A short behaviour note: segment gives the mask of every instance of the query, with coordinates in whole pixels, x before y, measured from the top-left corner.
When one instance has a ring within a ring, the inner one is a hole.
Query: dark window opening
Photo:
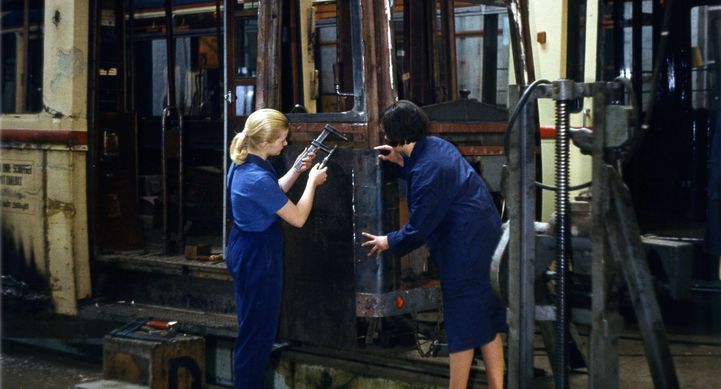
[[[1,100],[0,113],[25,113],[38,112],[42,110],[43,26],[44,0],[2,0],[2,16],[0,20],[1,44],[0,77]]]

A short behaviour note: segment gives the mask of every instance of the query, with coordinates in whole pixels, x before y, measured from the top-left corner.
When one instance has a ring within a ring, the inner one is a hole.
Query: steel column
[[[535,230],[534,225],[536,209],[535,196],[535,153],[534,129],[533,125],[536,121],[535,99],[531,99],[524,107],[510,138],[509,157],[509,171],[507,193],[510,225],[509,260],[508,365],[508,388],[513,389],[525,389],[533,387],[533,348],[535,313],[534,277],[535,273]],[[509,92],[518,94],[518,88],[509,88]]]
[[[591,270],[592,284],[592,323],[589,349],[589,388],[601,388],[614,389],[619,387],[618,356],[618,339],[622,320],[617,313],[618,305],[615,299],[616,294],[612,287],[615,280],[615,267],[610,254],[610,249],[605,233],[604,218],[608,211],[610,198],[608,190],[606,164],[604,160],[605,108],[608,101],[608,92],[601,87],[594,95],[594,102],[593,173],[591,216],[592,224],[591,237],[593,246]]]

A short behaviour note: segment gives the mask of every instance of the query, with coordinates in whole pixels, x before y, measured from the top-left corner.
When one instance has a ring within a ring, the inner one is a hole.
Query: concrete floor
[[[669,334],[670,347],[680,386],[685,389],[698,389],[721,388],[721,337],[708,335],[685,335]],[[625,331],[619,341],[619,372],[620,388],[632,388],[637,389],[654,387],[647,360],[642,340],[639,333],[634,331]],[[550,365],[545,350],[537,349],[534,363],[537,367],[542,368],[548,373],[548,377],[540,378],[536,381],[538,388],[553,388],[554,384]],[[587,369],[580,369],[573,372],[570,377],[571,388],[586,388],[588,380]],[[539,337],[537,344],[542,345]]]
[[[0,356],[0,389],[49,389],[74,388],[75,384],[99,380],[102,376],[102,336],[118,325],[100,321],[16,314],[3,311],[2,324],[3,341]],[[323,353],[314,361],[304,359],[302,349],[295,352],[293,347],[279,354],[281,359],[295,354],[293,371],[311,371],[319,377],[315,382],[309,373],[304,380],[286,379],[284,385],[273,385],[274,389],[336,388],[338,383],[352,383],[342,387],[347,389],[374,388],[444,388],[447,381],[447,357],[421,358],[413,347],[404,347],[401,351],[381,348],[382,353],[403,356],[406,361],[386,367],[385,372],[373,378],[370,350],[355,350],[345,364],[338,363],[339,359]],[[703,304],[684,303],[665,304],[664,320],[675,367],[681,388],[688,389],[721,388],[721,296],[703,299]],[[653,388],[653,383],[650,374],[640,333],[633,328],[633,314],[626,312],[626,324],[619,340],[619,364],[620,388]],[[540,371],[545,371],[546,376],[535,379],[537,389],[553,388],[554,384],[550,366],[540,335],[536,335],[534,365]],[[570,374],[571,389],[587,387],[588,375],[586,369],[579,369]],[[398,370],[393,366],[410,366],[412,372],[396,379],[390,378]],[[24,339],[46,348],[30,347],[17,341]],[[579,327],[582,340],[587,341],[588,328]],[[65,350],[66,354],[47,351],[48,347],[57,350]],[[482,370],[482,363],[477,360],[476,370]],[[282,369],[278,369],[268,374],[279,375]],[[483,372],[479,371],[477,381],[482,381]],[[436,380],[428,379],[432,370]],[[329,374],[339,379],[328,381]],[[366,381],[371,386],[357,386]],[[484,387],[480,384],[473,387]]]
[[[0,358],[1,380],[0,389],[50,389],[73,388],[75,384],[102,379],[102,366],[100,360],[83,360],[37,349],[5,343]],[[669,340],[681,389],[694,389],[721,388],[721,337],[713,335],[681,334],[669,333]],[[619,341],[620,368],[620,388],[652,388],[653,384],[650,375],[641,338],[637,332],[626,330]],[[546,371],[547,376],[537,378],[536,383],[538,388],[553,388],[553,379],[548,361],[539,336],[537,336],[535,366]],[[585,368],[574,372],[570,377],[571,388],[586,388],[588,376]],[[394,383],[393,387],[419,388],[418,382],[402,384]],[[296,384],[295,388],[301,389],[321,387],[306,381],[306,384]],[[447,363],[447,358],[438,358],[437,363],[442,364]],[[365,380],[355,380],[359,383]]]
[[[69,357],[33,348],[5,344],[0,355],[0,388],[5,389],[57,389],[74,388],[75,384],[97,380],[102,378],[102,366],[101,361],[84,361],[74,357]]]

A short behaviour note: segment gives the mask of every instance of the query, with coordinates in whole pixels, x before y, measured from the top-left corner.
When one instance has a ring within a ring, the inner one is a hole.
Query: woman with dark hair
[[[244,129],[234,137],[230,147],[230,155],[233,162],[229,170],[227,179],[233,220],[233,226],[229,235],[227,250],[227,267],[233,279],[239,330],[233,354],[235,388],[262,388],[264,375],[276,335],[280,313],[283,272],[283,236],[280,222],[281,218],[298,229],[304,225],[312,208],[316,188],[324,183],[327,177],[327,168],[321,168],[319,164],[310,167],[315,154],[310,153],[299,169],[292,168],[280,179],[266,158],[279,155],[287,143],[288,121],[285,115],[275,109],[261,109],[252,113],[246,121]],[[296,205],[285,195],[303,171],[307,170],[309,174],[304,192]]]
[[[398,172],[407,182],[407,197],[410,213],[409,222],[397,230],[380,237],[364,231],[363,236],[369,239],[361,245],[370,248],[369,257],[388,250],[400,257],[426,243],[440,275],[443,300],[444,319],[450,355],[450,388],[463,388],[467,386],[474,349],[480,347],[486,368],[489,388],[503,388],[503,346],[499,332],[505,328],[505,312],[492,293],[489,274],[491,257],[500,236],[500,217],[485,183],[460,153],[454,145],[438,137],[428,136],[429,120],[425,113],[412,102],[402,100],[393,104],[382,113],[380,122],[387,144],[375,147],[383,152],[378,158],[398,165]]]

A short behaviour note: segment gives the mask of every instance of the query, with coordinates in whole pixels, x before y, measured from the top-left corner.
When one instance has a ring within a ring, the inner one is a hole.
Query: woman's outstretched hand
[[[389,245],[387,236],[377,236],[366,232],[362,232],[362,236],[368,239],[368,240],[360,245],[363,247],[370,247],[370,252],[369,250],[368,256],[373,256],[381,253],[389,248]]]
[[[402,156],[389,145],[381,145],[374,147],[374,149],[380,151],[378,158],[384,161],[388,161],[389,162],[394,163],[402,167],[404,166],[404,161]]]

